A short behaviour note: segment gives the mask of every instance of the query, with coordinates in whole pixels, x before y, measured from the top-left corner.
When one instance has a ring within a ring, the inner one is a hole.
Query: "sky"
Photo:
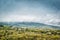
[[[36,22],[48,24],[56,25],[60,26],[60,0],[0,0],[0,22],[18,22],[16,21],[21,22]]]

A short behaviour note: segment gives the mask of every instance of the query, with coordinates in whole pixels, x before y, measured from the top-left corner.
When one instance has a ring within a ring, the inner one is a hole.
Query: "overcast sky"
[[[18,21],[23,22],[21,21],[30,22],[38,22],[43,23],[56,25],[60,25],[60,0],[0,0],[0,22],[11,22]]]

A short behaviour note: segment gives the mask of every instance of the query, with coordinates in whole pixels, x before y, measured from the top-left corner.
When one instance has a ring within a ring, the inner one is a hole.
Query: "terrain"
[[[15,23],[17,22],[13,23],[0,23],[0,40],[60,40],[60,32],[59,27],[50,25],[46,25],[41,23],[37,23],[31,22],[29,23],[25,22],[27,23],[23,22],[17,23],[19,22]]]

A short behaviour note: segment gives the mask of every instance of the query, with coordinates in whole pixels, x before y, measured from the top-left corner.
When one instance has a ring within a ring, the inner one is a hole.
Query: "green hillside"
[[[60,40],[60,30],[50,29],[46,29],[34,28],[23,28],[11,27],[4,25],[6,26],[0,27],[0,40]]]

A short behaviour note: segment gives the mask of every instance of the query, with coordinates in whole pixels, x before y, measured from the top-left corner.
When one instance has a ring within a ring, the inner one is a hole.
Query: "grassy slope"
[[[60,40],[60,30],[54,30],[52,29],[50,30],[51,29],[47,30],[35,28],[18,28],[14,27],[13,29],[13,27],[5,26],[4,27],[0,27],[0,40]]]

